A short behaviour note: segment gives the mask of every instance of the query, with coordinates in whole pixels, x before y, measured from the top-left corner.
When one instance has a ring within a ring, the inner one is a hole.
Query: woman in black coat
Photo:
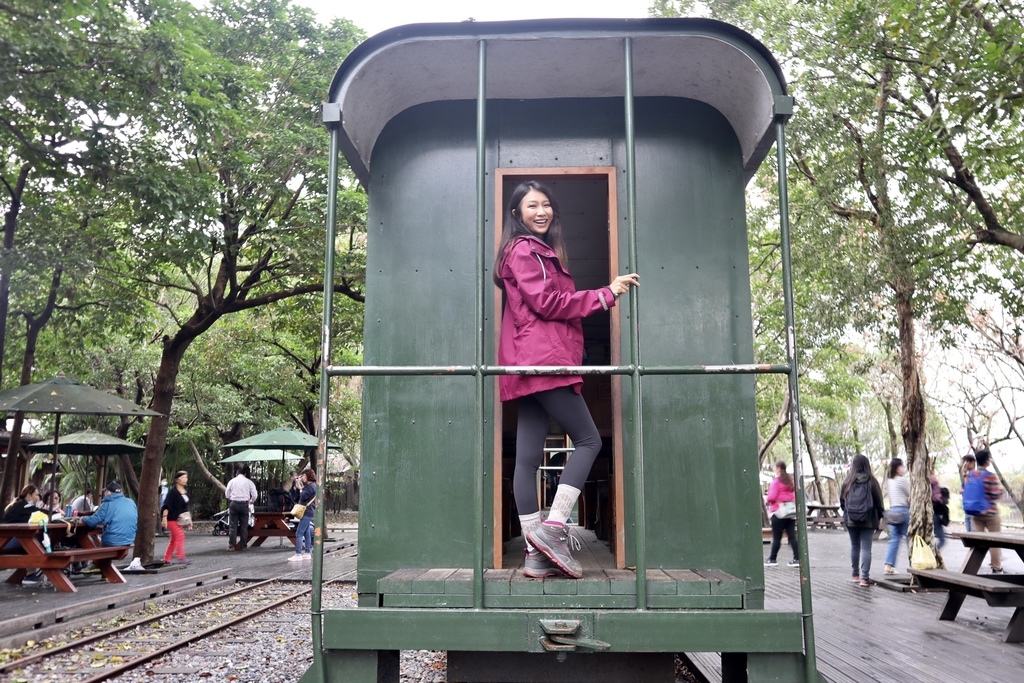
[[[851,460],[850,470],[841,488],[840,505],[843,510],[843,519],[851,541],[851,553],[852,579],[864,587],[870,587],[871,547],[873,536],[884,513],[884,508],[881,489],[879,484],[872,474],[869,461],[864,455],[858,454]]]

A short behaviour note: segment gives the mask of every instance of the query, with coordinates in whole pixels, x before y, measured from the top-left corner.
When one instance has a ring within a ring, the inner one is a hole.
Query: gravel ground
[[[309,611],[310,599],[305,597],[287,606],[270,611],[243,627],[228,629],[198,644],[176,652],[115,680],[125,682],[183,681],[187,680],[242,683],[295,683],[312,663],[312,636]],[[446,680],[446,657],[444,652],[406,651],[401,655],[401,682],[442,683]],[[322,599],[324,608],[355,607],[354,583],[342,583],[325,587]]]

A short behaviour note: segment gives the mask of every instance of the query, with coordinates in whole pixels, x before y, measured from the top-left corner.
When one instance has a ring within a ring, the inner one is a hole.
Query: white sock
[[[548,516],[548,521],[564,524],[571,514],[573,508],[581,492],[579,489],[565,484],[559,484]]]
[[[526,547],[527,551],[532,551],[532,546],[526,539],[526,532],[538,526],[542,521],[541,514],[539,511],[528,515],[520,515],[519,518],[523,537],[526,542]]]

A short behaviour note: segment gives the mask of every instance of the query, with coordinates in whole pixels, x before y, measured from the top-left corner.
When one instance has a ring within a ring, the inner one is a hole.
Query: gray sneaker
[[[553,563],[542,553],[535,549],[527,549],[524,568],[523,572],[525,576],[532,578],[541,578],[564,575],[561,569]]]
[[[545,522],[527,531],[527,540],[534,548],[542,553],[567,575],[577,579],[582,577],[582,569],[580,563],[573,558],[569,547],[570,541],[579,551],[580,547],[579,540],[570,534],[569,529],[565,524],[550,522]]]

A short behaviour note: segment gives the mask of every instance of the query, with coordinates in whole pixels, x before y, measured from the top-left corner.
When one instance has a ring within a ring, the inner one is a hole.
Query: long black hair
[[[844,494],[848,493],[850,488],[858,475],[863,473],[873,478],[871,471],[870,461],[863,454],[856,454],[851,461],[849,472],[843,486]]]
[[[499,288],[503,287],[500,271],[501,264],[510,245],[520,236],[535,236],[542,240],[554,250],[563,268],[568,272],[568,258],[562,229],[560,208],[550,189],[537,180],[529,180],[518,184],[510,195],[505,209],[501,239],[497,251],[492,274],[493,281]],[[552,211],[552,216],[547,233],[543,236],[534,235],[522,221],[519,209],[522,200],[531,191],[540,192],[548,198]]]

